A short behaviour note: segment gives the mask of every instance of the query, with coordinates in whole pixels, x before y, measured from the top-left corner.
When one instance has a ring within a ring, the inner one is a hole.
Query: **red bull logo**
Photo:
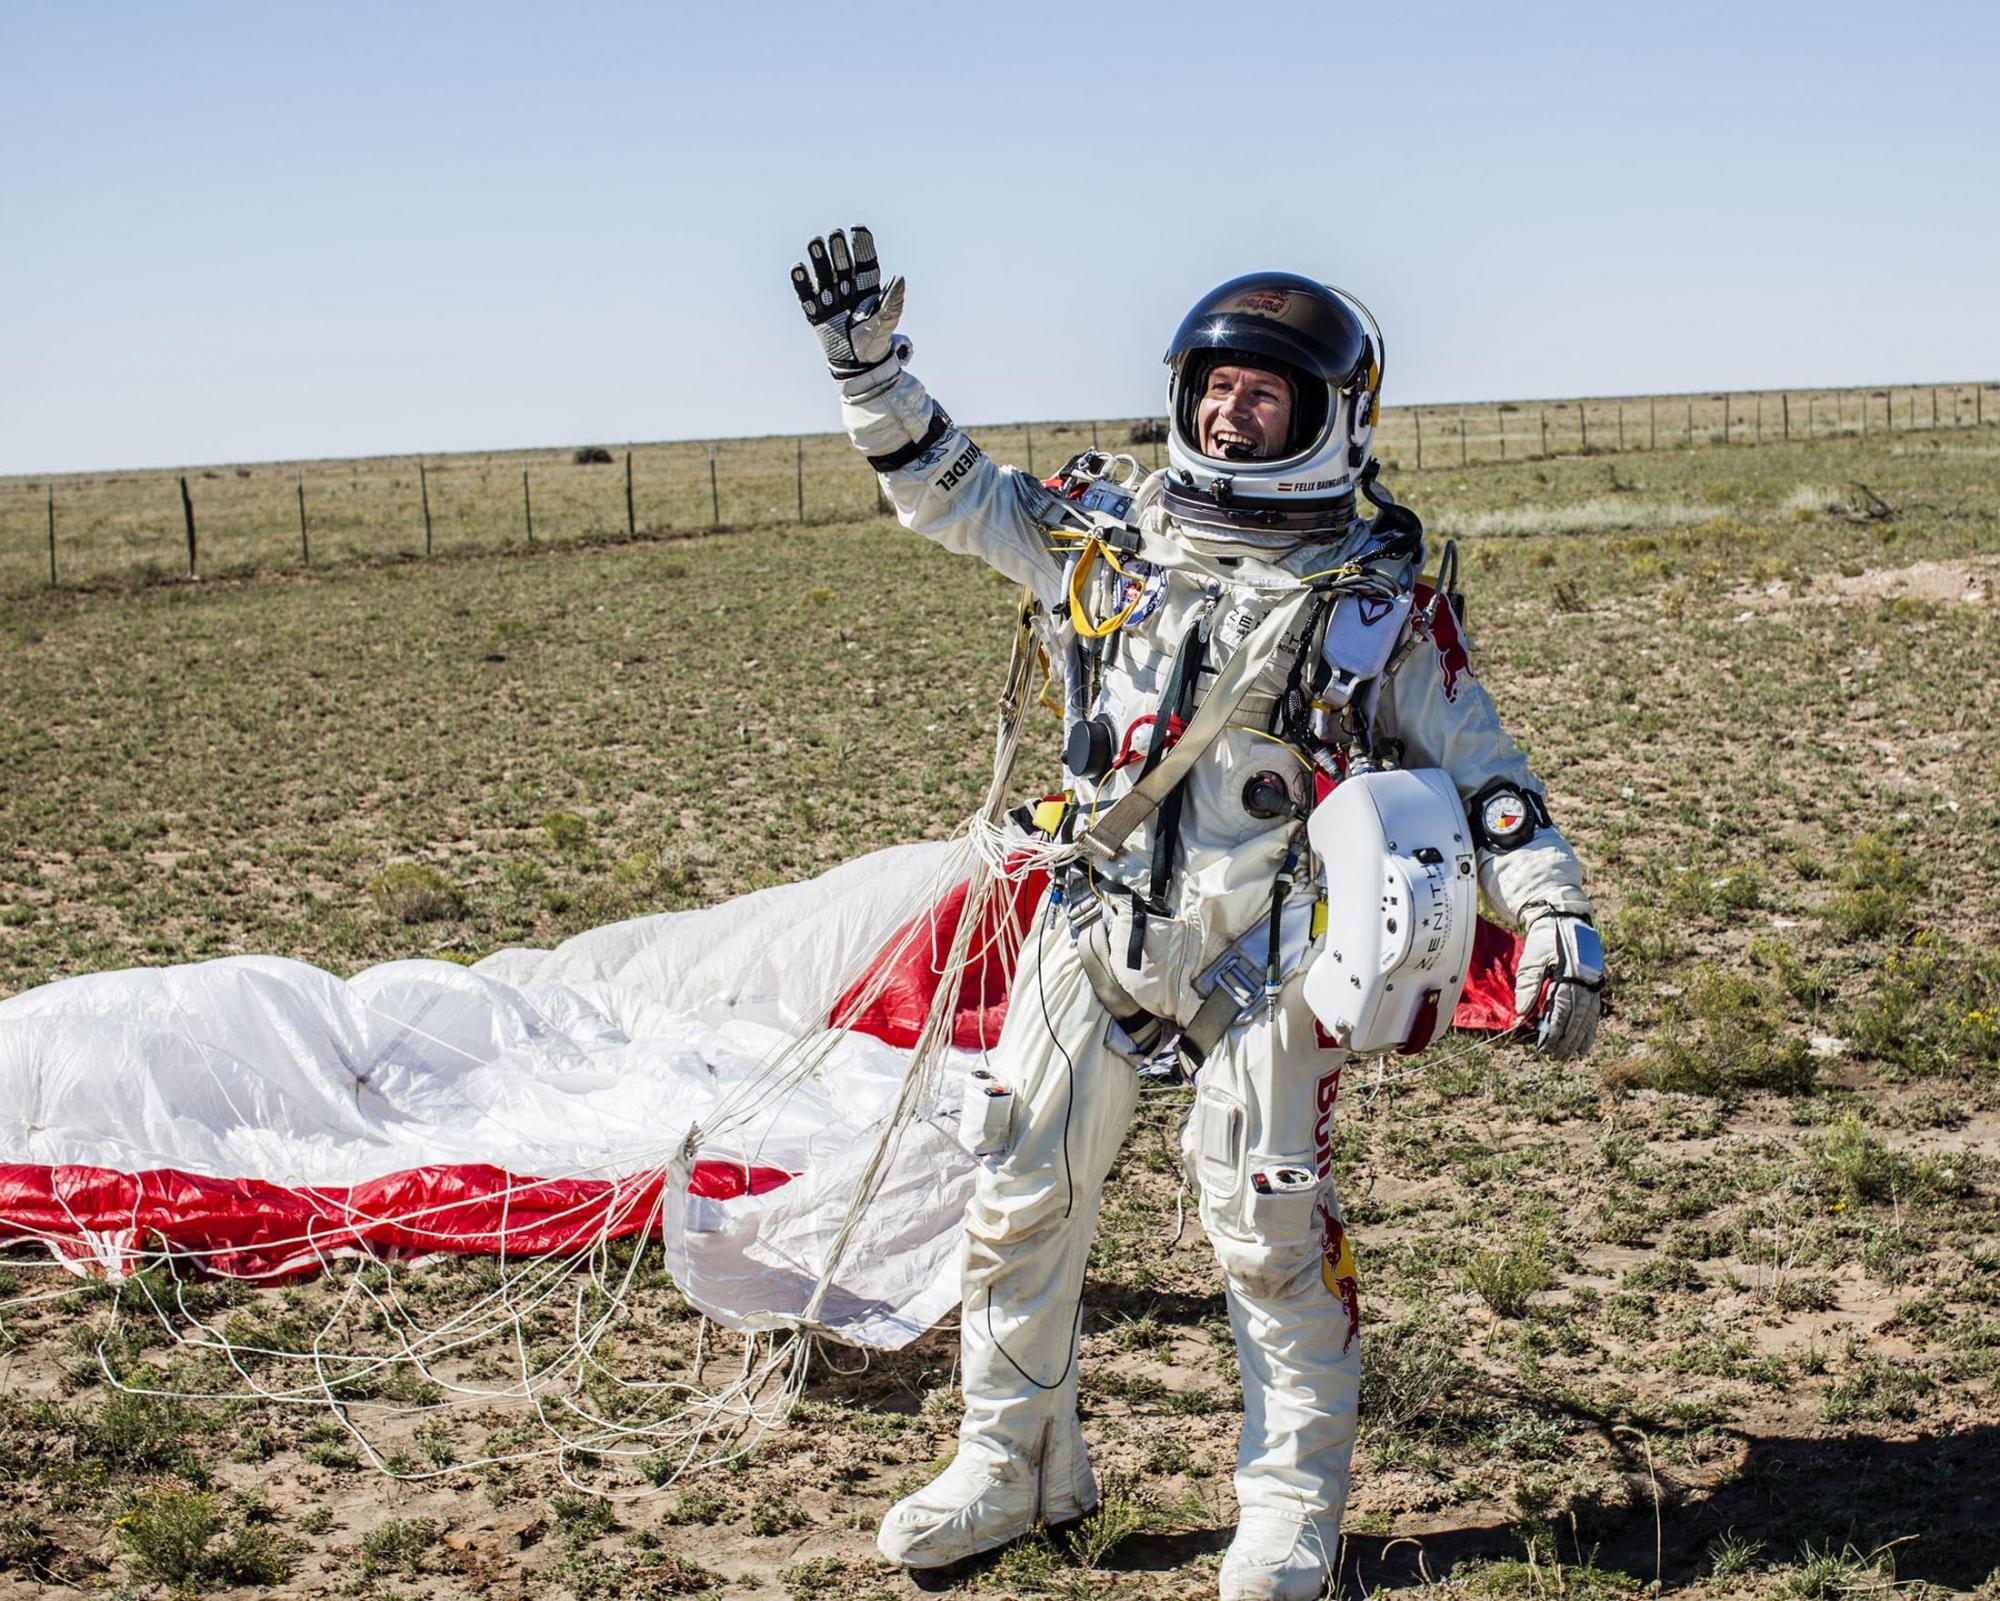
[[[1321,1280],[1330,1294],[1340,1301],[1350,1323],[1342,1353],[1351,1346],[1358,1333],[1360,1317],[1357,1275],[1354,1260],[1341,1222],[1332,1207],[1326,1185],[1331,1169],[1331,1123],[1338,1097],[1342,1068],[1336,1065],[1320,1077],[1316,1086],[1314,1138],[1316,1169],[1323,1186],[1316,1204],[1322,1243]]]
[[[1358,1275],[1353,1255],[1342,1223],[1323,1195],[1318,1207],[1322,1238],[1322,1281],[1329,1293],[1339,1300],[1348,1319],[1348,1330],[1342,1346],[1343,1354],[1351,1347],[1359,1332],[1361,1318],[1358,1289]]]
[[[1456,615],[1447,602],[1437,606],[1431,624],[1431,636],[1440,658],[1444,694],[1447,701],[1455,703],[1461,674],[1470,676],[1469,654],[1458,628]],[[1414,604],[1419,609],[1429,608],[1435,592],[1430,586],[1420,584],[1415,587]]]

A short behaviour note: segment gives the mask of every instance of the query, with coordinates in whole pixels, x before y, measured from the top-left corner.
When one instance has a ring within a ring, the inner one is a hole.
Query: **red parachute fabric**
[[[841,997],[831,1013],[836,1025],[868,1033],[904,1049],[914,1045],[938,986],[938,971],[963,914],[967,886],[959,884],[933,909],[915,916],[899,930],[867,973]],[[1014,885],[1011,901],[993,900],[972,948],[985,956],[964,975],[954,1016],[954,1044],[963,1049],[990,1048],[997,1041],[1006,1010],[1007,987],[1026,927],[1047,887],[1047,873],[1032,873]],[[1451,1022],[1458,1029],[1500,1033],[1515,1025],[1513,980],[1520,947],[1519,936],[1483,918],[1478,919],[1465,987]],[[887,966],[887,983],[865,1009],[858,1002]]]
[[[129,1264],[144,1252],[166,1249],[221,1277],[279,1279],[317,1272],[334,1255],[414,1256],[440,1252],[535,1255],[575,1251],[603,1238],[622,1238],[647,1229],[657,1209],[663,1174],[657,1169],[623,1180],[519,1178],[487,1165],[456,1164],[406,1170],[353,1186],[285,1186],[263,1180],[213,1178],[168,1168],[134,1173],[78,1165],[0,1164],[0,1235],[34,1238],[73,1262]],[[699,1160],[690,1176],[689,1193],[717,1199],[767,1192],[793,1177],[784,1169]]]
[[[952,944],[962,917],[969,886],[959,883],[933,909],[917,914],[900,928],[862,978],[840,997],[831,1014],[835,1026],[870,1034],[898,1048],[913,1048],[936,995],[940,968]],[[1029,922],[1048,887],[1049,874],[1035,871],[1013,884],[1011,897],[994,896],[970,945],[977,958],[964,974],[954,1011],[953,1045],[966,1050],[989,1048],[998,1042],[1014,965]],[[888,981],[866,1007],[859,1003],[886,968]]]

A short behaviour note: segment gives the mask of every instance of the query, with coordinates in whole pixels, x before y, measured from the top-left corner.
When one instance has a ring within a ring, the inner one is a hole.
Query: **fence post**
[[[1581,449],[1584,454],[1589,454],[1587,409],[1587,403],[1579,398],[1577,405],[1579,416]]]
[[[627,515],[628,538],[636,538],[636,519],[633,480],[633,455],[628,445],[624,458],[625,472],[625,495]]]
[[[530,547],[534,543],[533,534],[531,497],[529,479],[529,469],[524,465],[522,473],[524,516],[526,535],[526,542]]]
[[[1791,437],[1791,433],[1789,413],[1789,395],[1787,391],[1781,397],[1781,412],[1783,436],[1788,442]]]
[[[302,565],[310,565],[309,537],[305,499],[303,489],[303,477],[302,470],[297,473],[296,487],[301,545],[301,553]]]
[[[1934,431],[1939,425],[1939,414],[1937,389],[1935,385],[1931,388],[1932,402],[1932,427]]]
[[[803,436],[795,436],[795,464],[797,519],[802,525],[805,520],[805,513],[803,491]]]
[[[420,487],[424,528],[424,553],[428,558],[432,553],[432,519],[428,496],[426,464],[420,459],[419,463]]]
[[[1626,449],[1626,428],[1625,403],[1621,397],[1617,407],[1619,452],[1624,453]]]
[[[1892,435],[1894,431],[1893,404],[1893,391],[1885,387],[1884,393],[1885,405],[1885,423],[1887,431]]]
[[[179,477],[179,487],[184,514],[188,560],[188,576],[191,580],[197,576],[197,547],[196,524],[188,483],[184,474]]]
[[[1412,415],[1415,423],[1416,453],[1416,467],[1420,470],[1423,464],[1423,447],[1421,421],[1421,411],[1413,411]]]
[[[1547,409],[1545,405],[1540,408],[1540,457],[1546,461],[1548,455],[1548,426]]]
[[[1098,428],[1097,424],[1094,420],[1091,424],[1091,432],[1092,450],[1096,452],[1099,448]]]
[[[1726,445],[1731,442],[1731,408],[1732,396],[1726,393],[1723,397],[1723,441]]]
[[[1024,430],[1026,461],[1027,470],[1030,476],[1034,476],[1034,456],[1031,424],[1024,423]]]
[[[1808,404],[1808,439],[1816,437],[1816,395],[1810,391],[1807,398]]]
[[[719,490],[717,478],[716,455],[716,447],[712,444],[709,448],[709,474],[711,481],[712,517],[711,528],[720,528],[719,499]]]
[[[55,516],[53,488],[52,483],[47,486],[47,513],[49,568],[49,581],[52,588],[58,584],[57,569]]]

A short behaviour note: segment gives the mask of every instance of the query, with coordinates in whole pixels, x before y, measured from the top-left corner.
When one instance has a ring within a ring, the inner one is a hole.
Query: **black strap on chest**
[[[1184,725],[1192,713],[1197,685],[1206,655],[1204,623],[1198,621],[1188,628],[1179,646],[1155,716],[1146,758],[1139,774],[1141,781],[1156,767],[1170,745],[1172,724],[1176,719]],[[1143,953],[1148,905],[1162,909],[1179,853],[1181,816],[1185,800],[1186,777],[1181,778],[1163,801],[1156,817],[1148,896],[1144,899],[1134,896],[1132,922],[1125,960],[1128,967],[1137,969]]]

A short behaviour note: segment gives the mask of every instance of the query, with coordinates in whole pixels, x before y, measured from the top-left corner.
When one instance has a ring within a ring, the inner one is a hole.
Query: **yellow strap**
[[[1106,637],[1123,626],[1143,599],[1144,587],[1142,582],[1130,601],[1117,613],[1097,623],[1089,619],[1083,600],[1083,590],[1091,570],[1101,556],[1120,577],[1132,578],[1101,541],[1093,536],[1084,546],[1072,574],[1069,595],[1072,623],[1079,636],[1094,639]]]

